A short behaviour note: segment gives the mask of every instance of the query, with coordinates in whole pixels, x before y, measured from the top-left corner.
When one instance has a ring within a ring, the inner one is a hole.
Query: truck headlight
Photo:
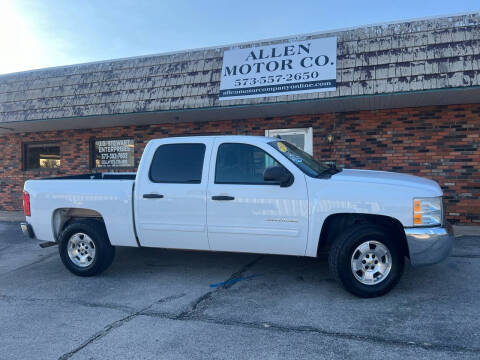
[[[432,226],[441,225],[443,221],[443,214],[442,197],[434,197],[430,198],[415,198],[413,201],[413,222],[414,226]]]

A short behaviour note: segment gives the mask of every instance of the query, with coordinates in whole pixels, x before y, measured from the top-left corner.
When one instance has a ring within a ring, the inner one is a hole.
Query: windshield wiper
[[[343,170],[339,169],[334,165],[329,165],[329,167],[321,171],[316,177],[319,178],[328,173],[330,175],[334,175],[342,171]]]

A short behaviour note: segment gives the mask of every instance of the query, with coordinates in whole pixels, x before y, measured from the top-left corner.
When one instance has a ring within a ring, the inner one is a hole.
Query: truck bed
[[[104,220],[110,240],[113,245],[137,246],[134,231],[132,193],[135,182],[133,174],[120,173],[116,174],[105,174],[97,173],[62,177],[38,180],[30,180],[25,183],[25,189],[30,195],[32,215],[26,219],[34,227],[36,236],[39,240],[56,241],[55,216],[57,212],[71,209],[82,210],[94,210]]]

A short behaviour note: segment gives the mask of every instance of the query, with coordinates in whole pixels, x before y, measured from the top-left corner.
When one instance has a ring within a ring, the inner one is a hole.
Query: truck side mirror
[[[290,186],[293,182],[293,175],[286,169],[282,166],[271,166],[266,168],[264,172],[264,181],[276,183],[282,187],[286,187]]]

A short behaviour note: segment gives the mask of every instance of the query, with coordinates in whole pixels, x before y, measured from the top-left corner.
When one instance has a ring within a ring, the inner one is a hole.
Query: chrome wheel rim
[[[94,262],[96,252],[95,245],[93,241],[87,234],[83,233],[76,233],[70,237],[67,245],[67,249],[68,255],[71,261],[77,266],[84,268],[89,266]]]
[[[367,285],[375,285],[385,280],[390,272],[392,265],[392,258],[389,249],[383,244],[377,241],[369,240],[359,245],[354,251],[351,260],[351,270],[356,279],[361,283]]]

